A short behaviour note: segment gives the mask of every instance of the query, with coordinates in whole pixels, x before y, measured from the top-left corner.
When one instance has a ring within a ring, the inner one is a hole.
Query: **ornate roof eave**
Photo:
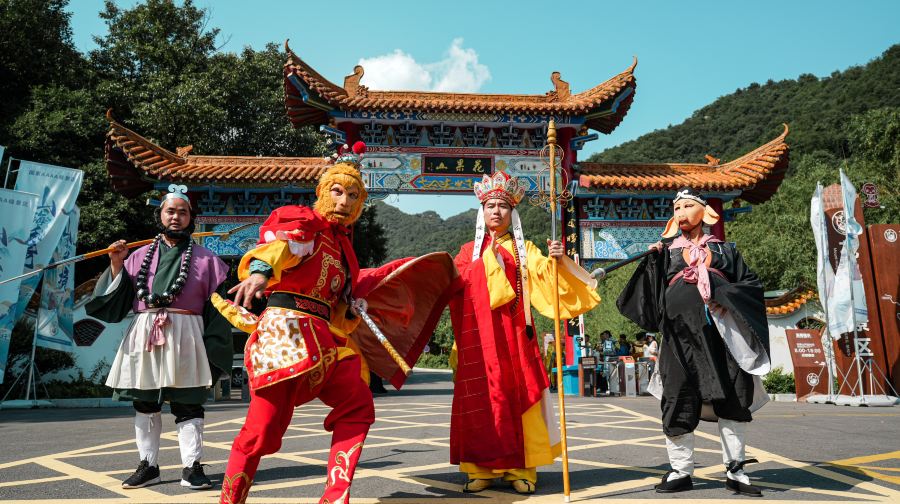
[[[561,79],[558,71],[550,76],[555,89],[542,95],[487,94],[416,91],[372,91],[360,83],[365,71],[359,64],[346,78],[342,88],[322,76],[293,52],[286,41],[284,46],[288,56],[284,69],[287,113],[295,127],[311,124],[325,124],[328,120],[328,112],[338,110],[346,112],[359,111],[406,111],[487,114],[525,114],[587,117],[587,126],[609,134],[623,119],[633,100],[636,83],[634,75],[637,59],[626,70],[603,83],[581,93],[571,94],[569,84]]]
[[[778,137],[732,161],[722,164],[710,157],[710,163],[705,164],[677,163],[609,163],[587,162],[578,163],[581,187],[617,190],[661,191],[674,191],[687,185],[701,191],[713,191],[718,192],[739,191],[741,199],[753,204],[765,202],[772,197],[783,180],[788,167],[789,157],[789,147],[785,140],[789,132],[788,124],[784,124],[784,130]]]
[[[793,313],[809,302],[818,301],[818,295],[815,290],[805,285],[800,285],[775,298],[765,299],[765,306],[767,315],[772,316],[785,316]]]
[[[292,184],[300,185],[316,183],[320,174],[327,168],[327,160],[323,158],[228,156],[199,156],[190,154],[192,147],[179,148],[176,154],[152,142],[116,121],[109,110],[106,116],[111,126],[106,136],[105,155],[107,167],[114,190],[132,198],[152,188],[154,182],[162,181],[196,185]]]

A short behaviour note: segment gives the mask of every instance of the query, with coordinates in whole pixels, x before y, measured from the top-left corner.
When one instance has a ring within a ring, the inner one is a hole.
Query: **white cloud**
[[[478,62],[478,53],[472,48],[463,48],[463,38],[457,38],[452,41],[444,59],[430,63],[419,63],[409,54],[397,49],[388,54],[359,60],[359,64],[364,67],[365,73],[361,83],[374,90],[413,90],[474,93],[478,91],[491,77],[488,67]]]

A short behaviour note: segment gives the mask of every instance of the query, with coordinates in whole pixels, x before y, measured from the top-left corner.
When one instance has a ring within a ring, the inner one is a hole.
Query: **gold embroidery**
[[[342,270],[342,263],[329,253],[322,251],[322,263],[319,277],[316,285],[311,292],[310,296],[322,298],[321,290],[325,287],[328,274],[328,270],[329,266],[334,266],[340,270]]]
[[[355,451],[362,449],[364,442],[359,442],[351,447],[347,452],[339,451],[335,456],[335,467],[332,468],[330,472],[326,487],[327,488],[336,484],[338,478],[348,483],[351,483],[349,475],[351,468],[350,469],[351,458]]]
[[[222,485],[221,504],[243,504],[246,500],[253,482],[245,472],[241,472],[235,474],[230,477],[226,475],[223,478]],[[238,490],[238,495],[232,495],[235,489],[236,486]],[[238,484],[244,482],[243,488]]]

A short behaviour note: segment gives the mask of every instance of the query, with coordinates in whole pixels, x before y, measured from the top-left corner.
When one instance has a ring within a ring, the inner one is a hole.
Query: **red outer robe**
[[[458,354],[458,359],[451,419],[450,454],[451,463],[472,462],[484,467],[501,469],[525,467],[524,437],[522,419],[526,411],[540,400],[543,392],[549,385],[536,339],[528,339],[521,292],[517,300],[491,311],[483,259],[471,260],[474,241],[463,245],[455,261],[460,274],[461,286],[451,298],[450,307]],[[508,281],[515,289],[516,275],[513,256],[500,246]],[[491,238],[485,237],[483,248],[488,246]]]

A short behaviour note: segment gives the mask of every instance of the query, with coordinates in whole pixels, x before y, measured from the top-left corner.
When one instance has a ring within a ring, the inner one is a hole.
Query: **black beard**
[[[166,228],[163,232],[166,237],[172,240],[179,241],[185,239],[190,238],[192,233],[188,230],[184,229],[180,230],[175,230]]]

